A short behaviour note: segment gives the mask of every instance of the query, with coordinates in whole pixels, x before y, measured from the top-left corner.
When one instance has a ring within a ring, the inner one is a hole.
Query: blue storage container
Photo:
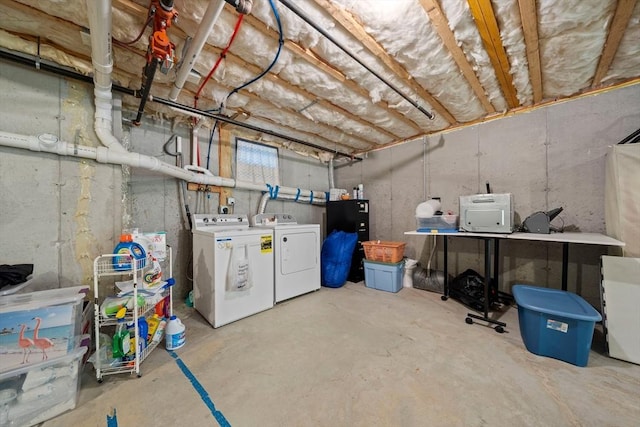
[[[590,351],[595,323],[601,320],[601,315],[588,303],[578,295],[564,291],[524,285],[515,285],[512,290],[514,298],[518,306],[519,323],[522,338],[527,349],[531,352],[538,355],[555,358],[582,367],[587,365]]]
[[[396,293],[402,288],[402,279],[404,260],[397,263],[387,263],[364,260],[365,280],[366,287]]]

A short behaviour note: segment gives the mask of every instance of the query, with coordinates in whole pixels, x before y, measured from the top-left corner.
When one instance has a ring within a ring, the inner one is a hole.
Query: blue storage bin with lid
[[[397,293],[402,289],[402,280],[404,261],[402,261],[395,263],[387,263],[367,260],[363,260],[365,273],[365,286],[371,288],[388,292]]]
[[[521,335],[527,350],[535,354],[558,359],[582,367],[587,366],[595,324],[602,319],[600,314],[588,303],[582,298],[574,293],[558,290],[525,285],[514,285],[512,292],[518,307],[519,322]]]

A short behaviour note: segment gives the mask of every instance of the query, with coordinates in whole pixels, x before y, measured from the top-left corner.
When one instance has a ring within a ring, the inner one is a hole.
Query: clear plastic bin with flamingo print
[[[81,333],[81,323],[83,308],[83,302],[90,288],[83,286],[63,288],[11,295],[0,298],[0,373],[41,362],[68,354],[74,350],[78,344],[78,337]]]

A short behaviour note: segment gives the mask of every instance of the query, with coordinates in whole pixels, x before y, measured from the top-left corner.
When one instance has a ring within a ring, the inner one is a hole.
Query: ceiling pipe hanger
[[[345,46],[339,42],[325,30],[314,22],[297,6],[288,0],[280,0],[278,1],[290,10],[339,48],[345,53],[391,89],[431,120],[435,119],[434,114],[426,110],[422,106],[412,99],[396,86],[387,80],[378,73],[369,67]]]

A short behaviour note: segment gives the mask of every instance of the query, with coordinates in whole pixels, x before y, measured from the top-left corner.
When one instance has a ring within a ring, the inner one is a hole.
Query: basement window
[[[279,166],[278,149],[273,147],[243,139],[236,138],[236,180],[258,184],[280,185],[279,172]]]

